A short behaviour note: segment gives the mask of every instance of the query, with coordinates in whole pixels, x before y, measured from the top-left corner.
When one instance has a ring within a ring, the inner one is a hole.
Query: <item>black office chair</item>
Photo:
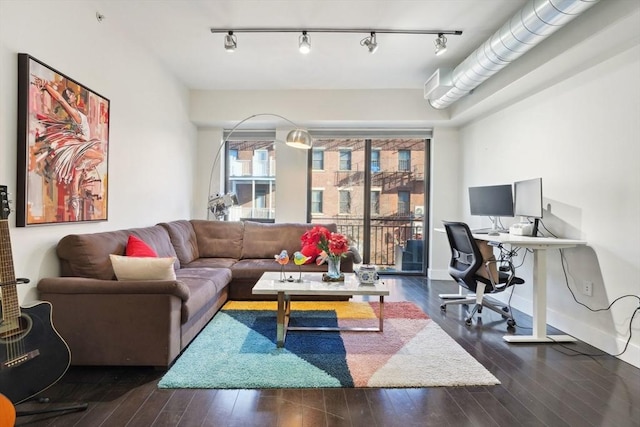
[[[500,314],[507,319],[508,329],[513,329],[516,323],[508,307],[487,300],[486,295],[501,292],[513,285],[523,284],[524,280],[515,276],[515,269],[509,256],[500,256],[500,259],[483,261],[482,253],[467,224],[462,222],[453,222],[443,221],[450,246],[452,254],[448,269],[449,274],[457,281],[459,285],[476,294],[472,297],[445,301],[440,307],[445,312],[447,305],[457,304],[474,305],[473,309],[465,319],[465,324],[470,325],[476,312],[481,313],[484,306]],[[478,274],[481,268],[486,270],[487,277]],[[498,246],[503,254],[507,252],[499,243]]]

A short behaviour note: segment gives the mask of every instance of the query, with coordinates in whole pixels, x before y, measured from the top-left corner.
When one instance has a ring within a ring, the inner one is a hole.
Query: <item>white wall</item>
[[[154,224],[161,221],[191,217],[193,206],[194,165],[196,154],[196,132],[188,117],[188,91],[170,75],[142,48],[130,44],[115,22],[106,20],[99,24],[95,17],[96,11],[90,2],[74,2],[68,7],[61,7],[61,2],[1,0],[0,5],[0,130],[0,183],[7,185],[12,193],[16,194],[17,53],[28,53],[111,100],[109,155],[109,199],[108,222],[14,228],[15,220],[10,216],[10,227],[16,276],[31,278],[31,285],[19,285],[20,303],[36,298],[34,286],[41,277],[57,275],[59,270],[54,245],[66,234],[95,232]]]
[[[431,145],[430,166],[431,177],[430,200],[430,228],[428,271],[429,278],[437,280],[452,280],[446,269],[450,259],[450,249],[445,233],[433,232],[434,228],[443,228],[442,221],[447,220],[455,221],[461,218],[461,213],[462,200],[459,196],[461,189],[462,168],[459,167],[462,154],[460,150],[459,133],[457,129],[453,128],[434,127],[433,132],[433,137]],[[452,286],[452,293],[457,292],[457,286]]]
[[[640,167],[640,46],[634,47],[518,103],[460,129],[462,169],[461,187],[508,182],[537,177],[543,177],[544,205],[550,208],[544,212],[544,225],[558,236],[588,240],[588,247],[564,250],[569,284],[579,300],[593,308],[605,307],[616,298],[624,294],[640,295]],[[621,351],[628,336],[629,320],[638,303],[638,298],[628,298],[616,304],[611,311],[593,313],[575,303],[565,283],[559,251],[550,251],[548,258],[548,323],[582,340],[613,354]],[[633,326],[634,335],[629,349],[621,358],[640,366],[640,321],[636,319]],[[528,286],[516,287],[512,302],[514,306],[530,313],[532,288]],[[531,258],[529,254],[519,272],[531,284]],[[579,291],[584,280],[594,282],[593,297],[587,297]],[[468,212],[468,201],[461,190],[462,213]],[[477,219],[465,216],[471,224]]]

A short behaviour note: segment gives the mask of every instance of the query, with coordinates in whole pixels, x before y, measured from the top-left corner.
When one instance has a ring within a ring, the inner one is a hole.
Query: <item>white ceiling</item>
[[[96,0],[96,10],[106,18],[96,25],[114,26],[137,44],[153,52],[164,66],[189,88],[207,90],[227,90],[344,89],[421,88],[428,77],[439,67],[455,67],[525,4],[527,0],[171,0],[126,1]],[[245,27],[328,28],[352,28],[413,30],[462,30],[462,36],[449,35],[447,54],[434,56],[434,35],[412,35],[378,34],[379,50],[374,54],[369,54],[359,41],[369,34],[341,34],[311,33],[312,52],[303,56],[297,49],[298,33],[269,34],[237,33],[238,49],[232,54],[223,49],[224,34],[211,34],[211,27],[226,29]]]

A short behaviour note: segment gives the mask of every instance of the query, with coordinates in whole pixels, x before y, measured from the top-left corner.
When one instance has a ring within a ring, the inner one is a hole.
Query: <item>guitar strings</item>
[[[1,232],[0,237],[2,241],[0,246],[1,262],[0,278],[2,282],[0,286],[0,296],[2,311],[2,319],[0,322],[0,338],[5,341],[7,360],[1,362],[7,367],[14,363],[19,363],[21,357],[26,357],[21,324],[21,315],[17,291],[15,275],[11,250],[11,245],[8,227],[8,221],[4,220],[1,222]]]

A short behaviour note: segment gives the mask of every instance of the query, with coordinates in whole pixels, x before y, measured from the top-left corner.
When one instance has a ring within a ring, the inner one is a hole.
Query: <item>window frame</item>
[[[339,198],[338,202],[339,204],[339,208],[338,213],[343,215],[347,214],[351,214],[352,206],[352,199],[351,190],[345,189],[338,189]],[[348,198],[348,200],[343,200],[343,194]],[[346,203],[346,206],[342,204]],[[344,208],[346,207],[346,210]]]
[[[320,171],[324,170],[325,156],[325,150],[323,149],[319,149],[313,148],[312,151],[312,157],[311,162],[312,166],[312,170],[319,171]],[[316,167],[316,162],[320,162],[320,168]],[[320,155],[320,159],[316,159],[315,157],[316,155]]]
[[[311,201],[310,212],[312,215],[316,215],[323,214],[324,200],[324,189],[311,189],[311,196],[310,194]],[[315,193],[319,195],[319,201],[314,201],[314,197]],[[314,208],[314,204],[318,204],[319,202],[319,210],[315,211]]]
[[[349,148],[340,148],[338,151],[338,170],[341,171],[351,171],[352,169],[352,150]],[[344,160],[343,159],[343,155],[349,156],[348,157],[348,158]],[[346,162],[346,168],[343,168],[343,162]]]
[[[398,171],[406,172],[410,172],[411,170],[411,151],[409,150],[398,150]],[[403,158],[401,157],[406,157],[407,158]]]

